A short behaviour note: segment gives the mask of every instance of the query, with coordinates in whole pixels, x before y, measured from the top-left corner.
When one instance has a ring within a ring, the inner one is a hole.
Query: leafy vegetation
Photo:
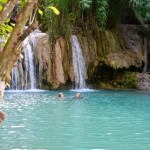
[[[122,23],[127,22],[130,17],[131,23],[134,18],[131,17],[135,15],[139,19],[140,19],[146,23],[150,22],[150,0],[119,0],[121,1],[115,0],[66,0],[60,1],[62,0],[42,0],[42,4],[41,2],[40,8],[44,13],[44,15],[39,17],[39,19],[42,25],[41,29],[44,31],[49,31],[50,29],[50,17],[53,21],[53,29],[54,37],[56,34],[56,36],[60,34],[69,34],[75,30],[74,27],[79,27],[89,29],[93,27],[91,26],[96,26],[100,28],[101,30],[105,30],[106,28],[110,28],[115,27],[118,23]],[[49,5],[55,6],[61,13],[59,17],[53,16],[48,8]]]
[[[121,23],[127,13],[133,13],[131,12],[127,12],[130,8],[130,11],[132,8],[134,12],[138,18],[148,23],[150,22],[150,0],[119,0],[121,1],[113,0],[70,0],[62,0],[64,1],[58,0],[42,0],[38,10],[37,11],[35,15],[39,17],[37,18],[41,24],[41,29],[46,32],[50,30],[50,22],[52,19],[53,23],[53,29],[54,35],[65,34],[69,33],[73,31],[74,26],[81,26],[84,24],[87,28],[91,25],[93,20],[92,19],[93,15],[95,15],[95,21],[93,24],[97,21],[99,28],[103,30],[108,27],[114,27],[117,23]],[[2,25],[0,27],[0,34],[4,34],[11,30],[13,29],[7,25],[8,26]],[[59,9],[61,13],[60,17],[56,17],[52,12],[55,8],[55,7]],[[1,11],[8,1],[9,0],[0,0],[0,11]],[[20,6],[19,8],[23,7],[26,4],[27,0],[21,0]],[[50,7],[48,6],[54,6],[54,9]],[[37,14],[38,11],[40,15]]]
[[[107,18],[108,8],[108,0],[97,0],[97,5],[98,3],[97,7],[98,5],[97,10],[97,16],[99,24],[101,29],[105,29],[106,25]]]
[[[7,23],[11,20],[9,19],[8,19],[4,22],[6,23],[0,24],[0,39],[3,38],[5,39],[2,44],[3,48],[4,47],[9,36],[9,32],[10,34],[13,30],[13,26],[15,25],[11,24],[11,25]]]
[[[138,17],[143,20],[143,21],[148,22],[150,23],[150,0],[130,0],[130,3],[133,8],[134,9],[137,16]]]
[[[136,79],[135,74],[134,72],[126,72],[124,75],[123,80],[124,81],[122,81],[125,87],[135,88],[135,84],[136,80],[134,79]]]

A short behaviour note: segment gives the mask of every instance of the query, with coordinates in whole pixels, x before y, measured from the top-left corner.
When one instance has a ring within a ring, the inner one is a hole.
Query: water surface
[[[100,90],[98,91],[83,91],[81,94],[84,99],[78,100],[74,100],[75,91],[37,91],[5,92],[4,99],[2,106],[2,110],[6,112],[7,118],[5,122],[0,127],[0,149],[3,150],[122,150],[150,150],[150,92],[138,91],[124,91]],[[59,92],[63,92],[65,96],[64,100],[57,99],[57,95]]]

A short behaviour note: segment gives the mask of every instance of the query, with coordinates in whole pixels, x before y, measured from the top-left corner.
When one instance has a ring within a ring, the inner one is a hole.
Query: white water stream
[[[81,47],[77,37],[74,34],[72,37],[71,35],[72,49],[73,65],[74,73],[74,77],[75,89],[85,89],[86,87],[85,78],[86,74],[86,70],[84,58],[83,56]]]

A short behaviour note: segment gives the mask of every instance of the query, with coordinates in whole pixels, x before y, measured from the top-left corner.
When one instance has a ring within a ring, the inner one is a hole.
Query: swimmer
[[[59,93],[58,96],[58,98],[62,98],[60,99],[64,98],[64,97],[63,93]]]
[[[76,93],[75,97],[76,99],[80,99],[81,98],[80,93]]]

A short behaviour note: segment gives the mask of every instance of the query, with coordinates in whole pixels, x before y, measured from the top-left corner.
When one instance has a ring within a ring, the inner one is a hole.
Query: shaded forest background
[[[56,0],[49,1],[47,0],[42,1],[42,2],[40,6],[41,10],[43,10],[44,13],[43,17],[39,16],[38,19],[41,24],[41,29],[46,32],[51,28],[50,23],[51,11],[45,6],[53,5],[59,9],[61,13],[59,17],[53,15],[53,30],[54,36],[65,34],[65,35],[76,31],[80,28],[87,30],[92,30],[96,28],[99,28],[99,30],[103,30],[115,28],[118,24],[131,24],[142,25],[146,28],[145,24],[149,24],[150,22],[150,1],[148,0],[94,0],[66,0],[62,1]]]

